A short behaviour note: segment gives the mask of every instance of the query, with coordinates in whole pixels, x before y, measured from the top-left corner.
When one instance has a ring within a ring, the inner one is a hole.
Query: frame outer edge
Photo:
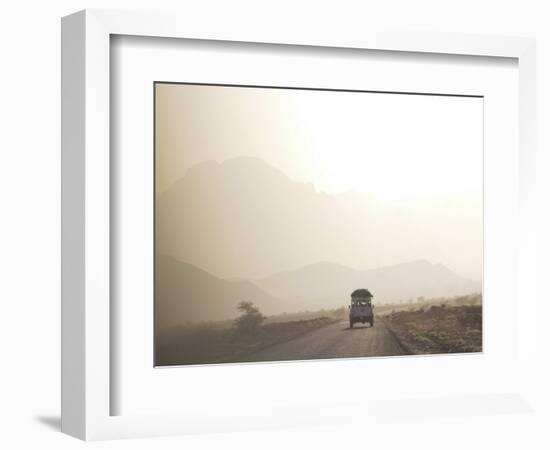
[[[534,328],[525,325],[529,311],[537,311],[537,269],[536,258],[537,252],[536,199],[537,151],[537,76],[536,65],[537,51],[535,39],[531,39],[526,42],[524,50],[518,59],[519,65],[519,88],[518,111],[519,133],[518,140],[520,156],[518,163],[520,196],[519,209],[520,214],[518,252],[518,293],[521,297],[522,306],[518,312],[518,317],[520,325],[519,334],[519,344],[524,352],[520,360],[521,364],[520,385],[526,401],[534,408],[538,407],[537,364],[537,333],[540,323]]]
[[[115,417],[109,415],[109,364],[109,335],[104,331],[109,329],[109,250],[99,248],[109,237],[109,35],[114,34],[134,34],[140,36],[153,36],[250,42],[249,35],[259,36],[251,42],[315,46],[366,48],[399,51],[513,57],[520,60],[520,91],[527,94],[525,101],[519,103],[520,114],[534,111],[536,87],[527,83],[534,83],[535,50],[533,40],[525,38],[432,33],[414,33],[415,49],[411,51],[407,33],[389,33],[371,32],[364,39],[343,37],[296,39],[291,30],[283,41],[277,31],[250,30],[228,31],[226,22],[220,29],[204,30],[188,19],[166,15],[119,12],[91,9],[62,18],[62,186],[62,229],[61,244],[62,266],[62,432],[81,439],[92,440],[182,434],[190,432],[177,416],[167,416],[161,424],[148,425],[147,419]],[[520,130],[520,148],[528,156],[520,165],[521,190],[529,196],[534,187],[527,182],[533,171],[535,126],[533,122]],[[534,238],[520,241],[523,246],[521,261],[532,261],[535,242]],[[521,376],[522,393],[530,400],[535,393],[532,376]],[[527,205],[528,220],[522,223],[523,230],[533,230],[532,209]],[[520,337],[525,342],[536,342],[536,329]],[[520,278],[519,287],[534,280],[524,273]]]
[[[84,387],[85,411],[85,440],[96,440],[101,438],[112,419],[110,409],[110,232],[110,107],[109,81],[110,77],[109,49],[110,32],[102,17],[91,11],[85,10],[84,69],[85,84],[83,88],[85,100],[84,109],[84,169],[85,173],[84,188],[84,221],[85,225],[84,244],[85,309],[84,313],[85,335],[84,341],[85,357],[85,377],[86,383]]]
[[[62,49],[61,72],[61,174],[61,301],[61,428],[62,432],[81,439],[85,439],[85,425],[86,415],[85,392],[86,381],[85,372],[85,239],[85,110],[85,34],[86,30],[85,13],[82,11],[63,18],[61,24],[61,45]]]

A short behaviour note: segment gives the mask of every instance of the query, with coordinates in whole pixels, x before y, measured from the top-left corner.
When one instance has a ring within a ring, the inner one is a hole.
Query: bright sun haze
[[[218,163],[227,169],[245,164],[240,158],[251,156],[296,182],[311,184],[316,192],[330,194],[340,210],[333,210],[333,219],[324,218],[300,232],[307,237],[290,249],[289,240],[306,226],[306,218],[296,219],[300,210],[316,210],[326,196],[320,195],[308,202],[301,195],[270,194],[289,185],[269,185],[256,202],[269,201],[275,208],[284,205],[292,210],[288,215],[289,236],[275,239],[257,229],[255,238],[238,227],[234,230],[257,242],[247,250],[259,254],[258,260],[244,257],[243,246],[226,257],[233,262],[220,269],[215,248],[204,268],[225,276],[257,276],[321,261],[330,261],[360,269],[373,268],[420,259],[442,264],[459,274],[477,280],[481,279],[483,232],[483,98],[468,97],[315,90],[174,84],[156,84],[156,192],[158,197],[168,192],[202,163],[211,168],[209,185],[212,189],[223,181],[213,167]],[[252,168],[247,169],[219,186],[220,191],[234,190],[262,172],[258,167]],[[184,236],[202,232],[205,225],[218,226],[221,220],[214,219],[181,231]],[[248,207],[238,214],[265,215],[265,211],[254,210],[243,196],[229,200]],[[166,242],[167,248],[181,247],[179,255],[184,259],[190,254],[175,236],[173,241]],[[207,212],[204,202],[194,214],[202,218]],[[273,248],[283,249],[277,266]],[[191,227],[182,210],[182,226]],[[213,230],[226,239],[224,230]],[[271,229],[273,220],[261,226]],[[232,248],[233,242],[224,241],[223,245]],[[213,218],[220,206],[213,207]],[[203,248],[214,244],[204,241]],[[270,182],[257,180],[256,185]]]
[[[297,181],[311,182],[319,192],[336,193],[348,191],[365,192],[386,200],[437,194],[480,192],[482,186],[483,102],[481,98],[299,90],[241,88],[181,85],[157,85],[157,100],[167,106],[167,113],[163,115],[159,143],[158,190],[164,190],[173,182],[182,177],[190,166],[208,159],[220,162],[238,156],[255,156],[278,168]]]

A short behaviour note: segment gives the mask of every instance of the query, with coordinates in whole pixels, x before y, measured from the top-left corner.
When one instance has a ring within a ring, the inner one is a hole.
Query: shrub
[[[246,334],[252,334],[258,330],[266,318],[266,317],[262,315],[258,308],[251,302],[247,301],[241,301],[237,307],[237,308],[241,314],[235,321],[235,326],[237,330],[241,333]]]

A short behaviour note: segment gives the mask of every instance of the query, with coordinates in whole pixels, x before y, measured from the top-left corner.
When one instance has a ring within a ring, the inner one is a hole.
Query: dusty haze
[[[190,85],[156,84],[156,137],[157,253],[191,265],[219,279],[256,281],[273,295],[278,291],[266,281],[272,276],[324,262],[362,271],[417,261],[444,266],[459,278],[480,283],[482,259],[482,203],[483,99],[472,98]]]
[[[176,84],[156,84],[155,309],[155,364],[159,366],[473,352],[482,351],[482,206],[483,100],[476,98]],[[350,294],[360,288],[367,288],[374,297],[369,305],[350,305]]]

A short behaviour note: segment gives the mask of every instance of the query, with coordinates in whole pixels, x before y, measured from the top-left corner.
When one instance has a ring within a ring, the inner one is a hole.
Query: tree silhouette
[[[235,325],[238,330],[244,334],[251,334],[257,331],[262,323],[267,318],[262,315],[258,308],[251,302],[247,301],[242,301],[238,304],[237,308],[241,314],[235,321]]]

